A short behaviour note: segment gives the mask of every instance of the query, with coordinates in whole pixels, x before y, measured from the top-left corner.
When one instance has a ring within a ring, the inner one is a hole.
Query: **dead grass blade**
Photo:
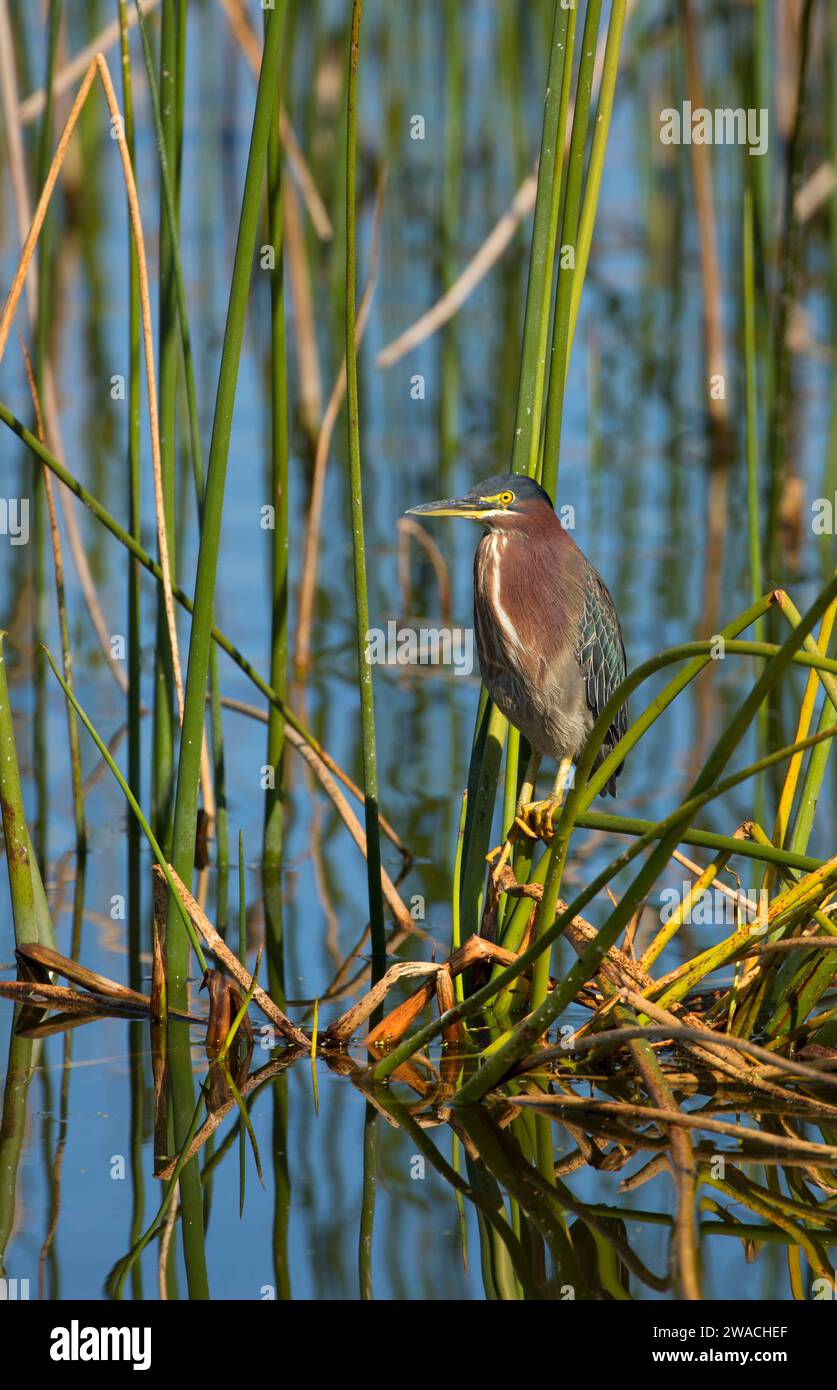
[[[282,1036],[295,1045],[310,1050],[311,1038],[291,1021],[259,985],[255,985],[252,977],[216,931],[199,904],[186,887],[170,864],[169,870],[184,906],[195,927],[211,950],[247,993],[253,988],[253,998],[267,1018],[273,1023]],[[161,866],[154,864],[153,872],[165,880]]]

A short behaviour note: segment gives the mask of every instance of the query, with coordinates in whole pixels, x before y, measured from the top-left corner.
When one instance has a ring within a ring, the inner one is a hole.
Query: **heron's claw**
[[[487,862],[493,864],[492,879],[495,884],[499,883],[516,842],[522,833],[531,840],[541,839],[547,842],[551,841],[554,835],[553,821],[555,814],[562,804],[562,797],[552,795],[544,800],[527,803],[519,806],[514,821],[502,846],[497,846],[486,855]]]
[[[549,842],[554,837],[554,829],[553,820],[562,803],[562,798],[551,796],[546,799],[529,803],[521,807],[515,821],[531,838],[539,838]]]
[[[515,837],[511,830],[503,845],[495,847],[486,854],[486,861],[493,865],[492,874],[492,880],[496,883],[502,875],[513,849]]]

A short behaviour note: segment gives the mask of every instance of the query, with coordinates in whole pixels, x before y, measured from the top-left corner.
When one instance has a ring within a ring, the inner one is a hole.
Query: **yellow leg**
[[[531,803],[535,788],[537,775],[542,755],[533,753],[530,758],[519,794],[514,821],[507,834],[503,845],[491,850],[486,857],[489,862],[493,862],[499,853],[499,859],[494,867],[493,876],[495,880],[499,877],[510,856],[515,841],[518,837],[518,828],[520,824],[520,818],[525,807]],[[532,834],[527,830],[526,834]]]
[[[551,839],[554,833],[553,821],[555,813],[562,805],[567,787],[571,784],[572,760],[564,757],[559,764],[557,774],[549,797],[541,801],[533,801],[518,808],[516,823],[525,833],[535,838]]]

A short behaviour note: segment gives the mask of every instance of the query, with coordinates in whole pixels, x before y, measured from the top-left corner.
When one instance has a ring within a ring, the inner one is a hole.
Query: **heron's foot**
[[[560,799],[548,798],[545,801],[526,803],[518,807],[514,822],[510,828],[503,844],[492,849],[486,856],[487,862],[493,865],[492,880],[495,885],[500,883],[517,841],[524,835],[531,840],[543,839],[548,840],[553,837],[552,816],[561,803]],[[545,818],[541,822],[541,812]]]
[[[486,854],[486,862],[493,865],[492,874],[492,880],[496,883],[501,876],[513,850],[516,836],[512,833],[514,826],[503,844],[495,847]]]
[[[516,843],[523,829],[529,838],[537,838],[527,827],[523,828],[517,820],[512,825],[503,844],[489,851],[485,860],[492,865],[492,881],[496,884],[500,883]]]
[[[563,796],[553,795],[544,799],[528,803],[520,807],[515,819],[515,825],[531,838],[538,838],[549,842],[554,836],[554,816],[563,803]]]

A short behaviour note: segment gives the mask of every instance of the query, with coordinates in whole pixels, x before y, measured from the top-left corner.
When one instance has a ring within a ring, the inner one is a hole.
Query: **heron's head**
[[[545,525],[554,525],[557,521],[551,499],[544,489],[532,479],[523,474],[504,474],[490,477],[478,483],[465,496],[422,504],[409,509],[408,515],[463,517],[481,522],[487,529],[505,531],[527,531]]]

